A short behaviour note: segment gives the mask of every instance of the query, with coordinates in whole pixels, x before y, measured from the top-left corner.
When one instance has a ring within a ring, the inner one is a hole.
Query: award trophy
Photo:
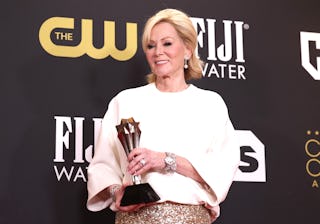
[[[125,189],[123,197],[121,201],[121,206],[125,206],[130,205],[142,203],[148,203],[157,201],[161,198],[157,194],[148,183],[141,183],[141,175],[133,175],[132,178],[133,185],[127,186]],[[133,149],[139,147],[139,144],[141,132],[138,126],[140,122],[135,122],[133,118],[127,119],[122,119],[120,124],[116,126],[118,134],[118,137],[124,149],[127,156]]]

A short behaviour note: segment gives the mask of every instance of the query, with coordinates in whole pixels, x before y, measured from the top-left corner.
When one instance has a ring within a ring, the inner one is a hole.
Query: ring
[[[145,166],[146,162],[145,159],[142,159],[139,161],[142,166]]]

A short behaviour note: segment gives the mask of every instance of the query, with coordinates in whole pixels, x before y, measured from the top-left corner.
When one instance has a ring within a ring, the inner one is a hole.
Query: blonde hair
[[[145,25],[142,37],[142,45],[144,52],[146,52],[148,44],[150,40],[151,31],[155,25],[161,22],[167,22],[173,26],[184,43],[191,52],[191,56],[188,62],[188,69],[185,69],[184,71],[185,80],[198,79],[202,78],[202,67],[203,63],[197,55],[195,55],[195,50],[197,46],[197,35],[194,27],[190,19],[187,14],[181,11],[174,9],[165,9],[156,13],[156,14],[149,18]],[[152,73],[147,76],[148,83],[155,82],[156,78],[155,74]]]

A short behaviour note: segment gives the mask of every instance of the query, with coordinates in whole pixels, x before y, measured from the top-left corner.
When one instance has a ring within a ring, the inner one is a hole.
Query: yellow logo
[[[58,17],[53,17],[46,20],[41,26],[39,32],[39,40],[41,45],[46,52],[54,56],[61,57],[69,57],[74,58],[83,56],[85,54],[95,59],[103,59],[109,56],[119,61],[125,61],[131,59],[135,54],[137,50],[137,23],[126,23],[126,48],[121,50],[116,47],[116,40],[115,21],[104,21],[104,43],[103,47],[99,48],[94,47],[93,42],[93,20],[89,19],[81,19],[81,40],[79,44],[75,46],[71,46],[59,45],[53,42],[54,39],[68,41],[73,41],[74,35],[74,18]],[[66,30],[70,30],[72,31],[61,32],[61,29]],[[50,36],[54,33],[53,39]]]
[[[312,184],[312,187],[319,188],[319,183],[318,183],[316,178],[320,177],[320,141],[314,138],[310,138],[310,139],[306,141],[305,146],[305,151],[308,157],[309,157],[307,162],[306,163],[306,170],[309,175],[310,176],[314,178],[314,180]],[[319,135],[319,131],[315,131],[315,135],[317,136]],[[310,130],[306,133],[309,135],[313,134],[312,133]]]

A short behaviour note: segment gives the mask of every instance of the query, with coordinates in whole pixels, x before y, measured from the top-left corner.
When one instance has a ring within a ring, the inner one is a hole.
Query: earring
[[[188,67],[188,59],[185,58],[184,61],[184,69],[188,69],[189,65]]]

